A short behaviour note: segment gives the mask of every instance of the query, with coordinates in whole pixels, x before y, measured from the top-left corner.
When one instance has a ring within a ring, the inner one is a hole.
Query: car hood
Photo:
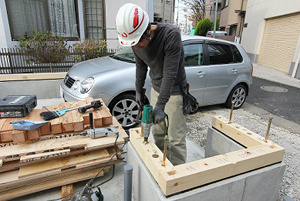
[[[73,78],[73,79],[77,79],[81,80],[88,77],[93,76],[95,76],[100,73],[102,74],[106,72],[110,72],[121,68],[128,68],[133,67],[136,65],[134,63],[126,62],[115,59],[108,56],[104,57],[102,57],[78,63],[73,66],[68,72],[69,76]]]

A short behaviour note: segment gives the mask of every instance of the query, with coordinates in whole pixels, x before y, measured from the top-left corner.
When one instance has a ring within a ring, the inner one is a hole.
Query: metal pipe
[[[218,5],[218,0],[216,0],[216,4],[215,13],[214,26],[213,38],[215,38],[216,34],[215,31],[216,33],[216,23],[217,19]]]
[[[132,195],[132,177],[133,167],[130,165],[125,165],[124,168],[124,201],[131,201]]]
[[[296,60],[294,68],[292,73],[292,77],[295,78],[296,77],[296,73],[298,69],[298,66],[300,58],[300,50],[299,48],[298,56]]]
[[[232,122],[232,116],[234,107],[234,103],[232,100],[231,109],[230,116],[228,124],[231,124]]]

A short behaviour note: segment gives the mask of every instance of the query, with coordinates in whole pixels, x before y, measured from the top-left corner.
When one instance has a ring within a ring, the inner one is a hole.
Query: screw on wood
[[[270,126],[271,128],[271,123],[273,118],[271,117],[269,117],[269,121],[267,130],[265,138],[265,142],[267,142],[269,136]]]
[[[234,105],[234,104],[233,100],[231,106],[230,118],[228,124],[231,124],[232,122],[232,117]]]

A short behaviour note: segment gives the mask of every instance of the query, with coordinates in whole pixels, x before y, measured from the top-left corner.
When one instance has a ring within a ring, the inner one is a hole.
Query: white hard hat
[[[149,23],[149,19],[148,14],[144,11],[138,6],[134,4],[130,3],[126,3],[128,4],[123,5],[119,10],[116,17],[116,26],[118,35],[119,43],[123,46],[132,46],[136,45],[147,28]]]

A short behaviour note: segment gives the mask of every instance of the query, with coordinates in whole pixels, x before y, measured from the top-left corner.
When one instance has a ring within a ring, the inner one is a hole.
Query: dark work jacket
[[[142,48],[137,50],[133,47],[132,48],[135,55],[136,63],[136,88],[137,92],[142,92],[142,89],[145,83],[145,79],[148,71],[148,65],[150,68],[150,74],[152,86],[159,94],[156,106],[164,110],[165,106],[169,99],[171,94],[181,94],[180,92],[179,85],[186,83],[186,75],[184,67],[184,52],[180,33],[178,29],[174,26],[169,24],[158,23],[157,28],[151,41],[146,48]]]

